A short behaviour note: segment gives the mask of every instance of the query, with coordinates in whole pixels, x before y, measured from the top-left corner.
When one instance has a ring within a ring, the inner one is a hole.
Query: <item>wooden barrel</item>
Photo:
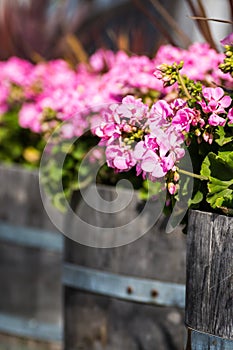
[[[186,311],[185,320],[186,324],[189,329],[187,350],[211,349],[212,350],[228,350],[233,349],[233,266],[232,262],[233,250],[233,218],[222,215],[197,211],[190,211],[189,219],[187,245],[187,275],[186,298]]]
[[[134,350],[146,349],[177,350],[183,348],[184,330],[184,315],[183,311],[185,290],[184,286],[185,278],[185,236],[179,227],[173,234],[165,234],[165,222],[163,217],[145,234],[140,238],[126,245],[112,248],[95,248],[82,245],[72,240],[81,235],[89,235],[84,226],[80,228],[72,224],[72,219],[68,216],[66,224],[66,232],[70,238],[65,238],[64,268],[63,272],[64,296],[64,333],[65,350],[81,349],[86,350],[106,349],[117,350],[121,349]],[[96,232],[100,233],[102,227],[119,227],[119,235],[122,226],[140,214],[141,203],[135,192],[129,206],[119,213],[101,213],[101,204],[94,209],[81,201],[77,201],[76,212],[79,217],[96,227]],[[102,198],[110,201],[109,207],[116,196],[115,189],[102,186],[99,190]],[[131,229],[146,231],[147,221],[142,219],[139,227],[132,226]],[[128,197],[126,190],[122,196]],[[82,229],[78,236],[75,234]]]
[[[46,342],[61,344],[62,338],[62,324],[61,271],[63,242],[62,235],[56,231],[43,207],[40,197],[38,172],[24,170],[19,167],[8,167],[0,166],[0,173],[0,273],[1,286],[0,291],[0,332],[13,335]],[[12,349],[19,349],[16,344]]]

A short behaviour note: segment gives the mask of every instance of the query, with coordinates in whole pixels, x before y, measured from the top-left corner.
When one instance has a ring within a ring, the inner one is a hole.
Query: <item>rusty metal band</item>
[[[129,301],[162,306],[173,306],[181,308],[184,308],[185,304],[185,285],[140,278],[129,276],[116,274],[67,263],[63,264],[63,285],[70,287],[75,288],[81,291],[112,297]]]
[[[207,349],[212,350],[232,350],[233,348],[233,340],[223,338],[210,334],[198,331],[193,329],[189,327],[187,327],[188,334],[187,341],[186,350],[203,350]]]

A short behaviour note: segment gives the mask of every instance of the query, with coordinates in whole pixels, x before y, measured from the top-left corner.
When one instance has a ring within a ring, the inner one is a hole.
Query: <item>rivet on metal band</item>
[[[88,292],[117,298],[141,303],[152,304],[163,306],[176,306],[184,309],[185,301],[185,286],[180,284],[156,281],[151,279],[144,279],[136,277],[121,275],[89,268],[73,264],[64,263],[63,268],[63,283],[64,285]]]

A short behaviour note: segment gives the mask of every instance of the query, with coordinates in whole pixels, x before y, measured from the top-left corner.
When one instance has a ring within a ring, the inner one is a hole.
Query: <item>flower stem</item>
[[[177,70],[177,79],[181,86],[183,90],[183,91],[188,98],[189,99],[191,99],[192,98],[188,91],[186,86],[180,73],[178,69]]]
[[[191,177],[196,178],[202,181],[204,181],[208,180],[208,177],[201,175],[196,174],[185,170],[179,168],[178,171],[179,172],[185,175],[187,175]]]

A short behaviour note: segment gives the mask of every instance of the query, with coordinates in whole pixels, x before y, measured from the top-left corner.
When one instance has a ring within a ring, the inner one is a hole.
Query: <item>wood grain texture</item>
[[[233,218],[215,214],[196,211],[190,211],[189,219],[187,245],[187,270],[186,303],[186,313],[185,320],[187,325],[193,329],[229,339],[233,339],[233,266],[232,262],[233,250]]]
[[[113,298],[86,293],[66,287],[65,292],[65,350],[81,349],[86,350],[117,350],[121,349],[134,350],[148,349],[177,350],[182,348],[184,335],[183,316],[183,311],[172,307],[164,308],[117,300]],[[180,229],[169,235],[165,233],[165,222],[163,217],[149,232],[135,242],[116,248],[93,248],[81,245],[67,238],[65,240],[65,261],[83,266],[125,275],[149,278],[170,282],[185,283],[185,249],[186,245],[185,238]],[[129,209],[119,216],[111,216],[111,225],[116,226],[131,219],[138,213],[139,201],[135,195]],[[92,222],[106,227],[110,222],[110,215],[104,215],[100,217],[99,213],[95,213],[89,208],[84,206],[80,214],[84,218],[91,217]],[[114,193],[107,187],[101,194],[108,199],[114,198]],[[141,230],[145,228],[145,223],[141,222]],[[71,228],[72,223],[67,222]]]
[[[61,344],[50,343],[40,342],[35,341],[11,336],[0,334],[0,342],[1,350],[62,350],[62,348]]]
[[[62,252],[58,253],[36,248],[26,247],[18,245],[13,242],[9,243],[0,241],[0,312],[39,321],[57,324],[61,324],[62,320],[62,299],[61,295],[62,291],[61,282],[62,260]],[[25,170],[19,167],[8,167],[0,166],[0,220],[13,225],[22,227],[28,227],[40,229],[46,229],[50,231],[57,231],[50,221],[44,209],[40,196],[38,176],[38,172]],[[44,235],[42,231],[38,230],[38,234]]]
[[[1,182],[0,191],[0,220],[2,220],[17,225],[45,229],[49,231],[58,231],[51,222],[43,206],[40,194],[38,171],[29,171],[18,166],[7,167],[0,164],[0,184]]]

